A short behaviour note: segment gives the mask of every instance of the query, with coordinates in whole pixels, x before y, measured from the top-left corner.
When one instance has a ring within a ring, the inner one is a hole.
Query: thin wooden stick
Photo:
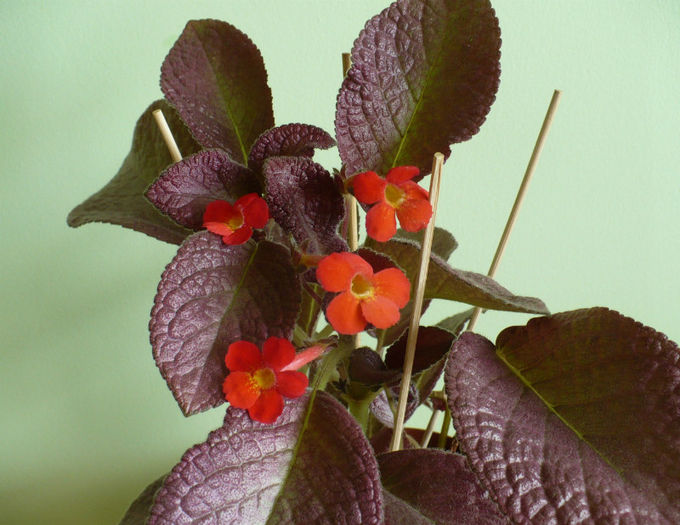
[[[487,275],[493,278],[495,274],[506,247],[511,232],[513,228],[524,199],[527,189],[532,177],[556,112],[562,93],[560,90],[555,90],[553,94],[544,120],[518,192],[513,206],[509,216]],[[473,331],[482,308],[476,307],[467,328],[468,331]]]
[[[432,207],[432,216],[426,228],[422,246],[420,266],[414,298],[414,306],[407,339],[402,380],[400,386],[400,392],[396,418],[390,448],[391,452],[401,449],[402,437],[407,401],[413,366],[414,357],[420,319],[433,239],[435,219],[440,189],[441,173],[444,160],[444,155],[440,153],[435,153],[433,161],[432,175],[430,187],[430,203]]]
[[[421,448],[427,448],[430,440],[434,432],[434,428],[436,425],[441,411],[433,408],[433,412],[431,416],[422,439],[420,444]]]
[[[161,109],[156,109],[152,113],[170,153],[173,162],[178,162],[182,160],[182,156],[166,120]]]
[[[347,209],[349,210],[348,241],[350,251],[356,251],[358,248],[358,215],[356,199],[351,195],[347,193],[346,198]],[[351,57],[350,53],[342,53],[342,60],[343,78],[346,77],[348,71],[351,65]]]

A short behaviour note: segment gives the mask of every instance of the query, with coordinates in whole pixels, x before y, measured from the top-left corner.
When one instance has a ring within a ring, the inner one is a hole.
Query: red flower
[[[233,205],[223,200],[217,200],[208,204],[203,216],[203,226],[209,231],[221,235],[224,243],[230,245],[239,245],[247,241],[252,235],[252,228],[263,228],[269,219],[269,211],[266,202],[254,192],[240,197]]]
[[[225,363],[230,372],[222,385],[226,400],[234,407],[247,409],[251,418],[264,423],[273,423],[280,415],[284,407],[283,397],[294,398],[301,396],[309,385],[307,375],[296,370],[319,356],[324,351],[322,346],[311,347],[296,355],[295,348],[288,340],[276,337],[270,337],[264,343],[262,351],[254,344],[246,341],[238,341],[231,344],[225,357]]]
[[[316,271],[317,280],[327,292],[342,292],[334,298],[327,307],[326,316],[333,327],[341,334],[354,334],[363,330],[369,322],[381,330],[396,324],[400,317],[400,310],[408,303],[410,292],[410,282],[403,272],[396,268],[387,268],[374,274],[373,269],[370,264],[358,255],[346,252],[332,253],[320,261]]]
[[[358,174],[351,179],[355,197],[364,204],[376,204],[371,207],[366,216],[366,226],[368,235],[379,242],[387,242],[396,232],[395,212],[403,229],[410,232],[418,231],[426,227],[432,215],[428,192],[410,179],[419,174],[419,168],[412,166],[401,166],[389,170],[385,178],[381,178],[377,173],[370,171]]]

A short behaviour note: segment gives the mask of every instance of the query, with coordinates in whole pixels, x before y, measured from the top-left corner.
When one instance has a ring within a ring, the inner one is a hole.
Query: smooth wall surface
[[[164,56],[189,19],[210,17],[227,20],[248,34],[261,50],[268,70],[277,123],[306,122],[333,131],[334,104],[341,77],[340,53],[348,50],[365,21],[388,5],[388,0],[316,1],[223,0],[219,1],[0,1],[0,239],[2,246],[0,270],[0,523],[117,523],[132,500],[150,482],[170,469],[186,449],[220,424],[223,407],[185,420],[153,363],[146,327],[158,277],[177,249],[121,227],[96,224],[73,230],[64,224],[68,211],[114,176],[129,148],[135,121],[149,103],[160,96],[157,77]],[[540,296],[554,312],[599,305],[610,306],[679,340],[680,276],[676,268],[680,250],[680,101],[680,3],[675,1],[495,0],[503,36],[501,86],[486,124],[474,139],[456,147],[446,165],[438,224],[451,230],[461,244],[450,260],[454,266],[484,273],[488,268],[554,87],[564,90],[562,104],[496,280],[517,294]],[[529,316],[487,312],[476,330],[493,340],[504,326],[525,323]],[[441,303],[430,309],[425,320],[433,322],[463,309],[462,305]],[[336,151],[316,156],[328,169],[339,165]]]

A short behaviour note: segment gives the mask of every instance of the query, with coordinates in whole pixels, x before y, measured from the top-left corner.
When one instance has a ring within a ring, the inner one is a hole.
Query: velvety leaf
[[[236,246],[225,246],[219,236],[205,231],[194,234],[185,241],[163,273],[154,302],[150,323],[151,341],[155,360],[168,385],[185,415],[191,415],[223,403],[222,384],[226,375],[224,357],[230,343],[239,340],[246,340],[259,345],[270,336],[290,338],[299,312],[301,298],[300,285],[287,250],[279,245],[268,241],[254,242]]]
[[[413,375],[417,374],[433,365],[448,353],[455,338],[452,334],[442,329],[435,327],[424,327],[420,326],[418,330],[413,365]],[[403,369],[407,343],[408,333],[406,333],[393,345],[387,350],[385,358],[385,363],[389,369]]]
[[[151,508],[154,503],[156,494],[161,487],[166,477],[165,475],[159,478],[144,489],[144,490],[131,505],[119,525],[146,525],[151,514]]]
[[[146,193],[147,198],[159,209],[180,224],[190,229],[197,230],[202,228],[202,220],[206,205],[215,200],[225,200],[232,203],[240,197],[248,193],[260,191],[255,174],[247,168],[230,160],[227,154],[220,150],[205,150],[184,159],[168,168],[150,187]]]
[[[266,199],[269,205],[271,215],[282,228],[291,234],[306,253],[323,255],[338,251],[347,251],[347,244],[337,235],[338,226],[344,215],[344,200],[330,174],[320,165],[305,157],[273,157],[266,160],[263,169],[266,181]]]
[[[172,161],[166,145],[151,112],[157,109],[162,110],[180,150],[183,155],[189,155],[198,151],[199,147],[173,108],[164,101],[160,100],[151,104],[138,120],[135,129],[131,149],[115,177],[105,186],[71,211],[67,220],[69,226],[76,227],[92,222],[105,222],[136,230],[166,242],[180,244],[191,232],[173,221],[156,209],[144,196],[146,189]]]
[[[198,141],[206,148],[222,148],[234,161],[247,165],[249,148],[261,134],[274,125],[271,92],[267,82],[267,75],[260,52],[248,37],[230,24],[215,20],[195,20],[189,22],[166,58],[161,69],[161,88],[165,96],[176,108]]]
[[[391,508],[395,501],[385,497],[386,524],[424,523],[442,525],[481,525],[501,524],[509,522],[499,511],[489,496],[488,492],[479,485],[473,473],[467,465],[464,456],[439,450],[425,449],[414,449],[382,454],[378,456],[382,482],[386,494],[394,496],[400,503]],[[422,521],[404,521],[404,517],[395,511],[403,509],[403,503],[416,510]]]
[[[396,411],[398,403],[400,387],[398,385],[389,386],[385,388],[374,398],[369,407],[372,414],[380,423],[386,427],[391,428],[394,426],[394,415],[387,396],[386,389],[389,389],[393,405]],[[414,382],[411,382],[409,386],[409,392],[406,405],[405,421],[410,418],[421,403],[418,389]]]
[[[490,278],[484,275],[452,268],[436,254],[432,254],[428,272],[428,276],[425,292],[425,298],[430,299],[438,298],[462,302],[488,309],[542,314],[549,313],[544,303],[536,298],[516,296]],[[396,240],[392,239],[386,243],[379,243],[367,242],[367,246],[388,256],[405,271],[411,282],[415,283],[419,269],[420,261],[420,245],[406,239]]]
[[[460,334],[466,324],[471,318],[474,312],[474,308],[472,308],[446,318],[439,322],[436,326],[445,330],[457,336]]]
[[[374,434],[371,438],[371,444],[376,454],[379,455],[390,451],[390,447],[392,434],[392,428],[387,427],[383,427]],[[421,428],[410,428],[408,427],[403,430],[409,436],[402,441],[402,449],[415,449],[420,448],[419,443],[423,440],[425,430]],[[431,437],[427,447],[430,448],[438,448],[439,433],[434,432]],[[446,441],[446,450],[450,450],[454,444],[454,440],[449,436]]]
[[[350,358],[349,371],[349,376],[352,381],[357,381],[368,386],[378,386],[392,381],[401,374],[399,370],[389,370],[377,352],[367,347],[360,347],[353,351]]]
[[[439,227],[435,227],[433,237],[431,251],[444,260],[448,260],[449,256],[458,248],[458,243],[449,231]],[[393,238],[395,240],[405,240],[413,242],[421,247],[424,234],[424,230],[417,232],[408,232],[399,228]],[[368,238],[371,245],[378,245],[383,244],[373,239]]]
[[[169,475],[157,496],[150,524],[192,524],[205,523],[262,525],[269,523],[300,525],[315,524],[378,524],[382,522],[382,497],[377,461],[359,426],[346,409],[325,392],[318,392],[307,420],[308,396],[287,401],[282,414],[274,424],[264,424],[250,420],[246,411],[229,407],[223,426],[210,434],[206,442],[195,446],[186,453]]]
[[[250,150],[248,163],[250,168],[256,171],[260,171],[266,158],[278,156],[312,157],[316,148],[323,149],[329,149],[335,145],[335,140],[324,130],[316,126],[295,123],[276,127],[264,132],[256,141]]]
[[[352,65],[342,85],[337,101],[335,126],[339,152],[348,176],[361,171],[372,170],[384,174],[391,168],[400,165],[416,165],[425,174],[431,172],[432,156],[437,150],[448,156],[450,144],[467,140],[479,130],[495,98],[500,76],[500,32],[497,19],[488,0],[399,0],[369,21],[355,42],[352,51]]]
[[[462,449],[469,456],[472,467],[507,514],[517,523],[680,523],[680,355],[677,345],[656,331],[604,308],[571,311],[530,321],[526,327],[513,327],[499,334],[496,353],[492,343],[480,336],[465,332],[454,345],[446,370],[447,395]]]

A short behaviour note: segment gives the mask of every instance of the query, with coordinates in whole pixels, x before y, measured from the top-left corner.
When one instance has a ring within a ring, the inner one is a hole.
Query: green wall
[[[187,448],[220,424],[223,408],[185,420],[152,361],[146,326],[158,278],[176,248],[119,227],[96,224],[72,230],[64,224],[68,211],[112,178],[129,148],[134,122],[148,103],[159,97],[159,64],[188,19],[209,17],[227,20],[248,34],[263,52],[273,93],[277,123],[306,122],[333,131],[334,105],[341,74],[340,53],[348,50],[365,21],[387,5],[387,0],[305,1],[226,0],[216,1],[0,1],[0,239],[3,247],[0,262],[0,523],[117,523],[129,503],[146,484],[168,470]],[[680,4],[675,0],[495,0],[503,36],[501,84],[497,100],[481,132],[469,142],[455,147],[446,165],[438,224],[451,230],[461,243],[451,262],[462,269],[486,272],[554,87],[564,91],[561,107],[496,280],[517,294],[541,296],[553,312],[605,304],[679,339],[680,276],[676,268],[680,250],[680,101]],[[525,323],[529,316],[489,313],[481,318],[477,330],[492,339],[505,325]],[[462,305],[438,304],[425,317],[432,322],[462,309]],[[339,164],[335,151],[316,157],[329,168]]]

